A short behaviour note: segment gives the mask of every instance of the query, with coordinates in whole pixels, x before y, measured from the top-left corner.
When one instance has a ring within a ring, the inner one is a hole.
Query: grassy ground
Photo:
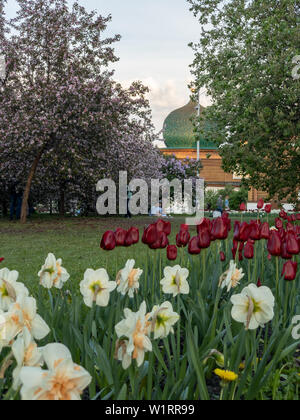
[[[60,218],[54,217],[36,217],[30,220],[26,225],[22,225],[18,222],[11,222],[5,219],[0,219],[0,257],[6,258],[2,266],[19,271],[21,280],[31,289],[38,281],[37,273],[49,252],[55,253],[56,258],[63,258],[63,266],[67,268],[73,282],[80,282],[83,278],[84,271],[88,268],[96,269],[102,267],[107,267],[110,272],[114,272],[117,266],[121,268],[128,258],[135,258],[138,264],[146,258],[146,247],[141,244],[128,248],[119,248],[114,251],[112,260],[109,254],[100,249],[100,240],[103,232],[110,229],[115,230],[118,226],[127,229],[131,226],[137,226],[143,232],[143,227],[155,220],[149,217],[144,218],[138,217],[133,219],[115,218],[104,219],[100,218]],[[173,241],[177,228],[184,222],[184,218],[175,218],[173,222]]]

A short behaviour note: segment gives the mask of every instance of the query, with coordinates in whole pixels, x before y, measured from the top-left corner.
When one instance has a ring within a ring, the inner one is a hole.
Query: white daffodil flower
[[[18,299],[16,303],[11,306],[10,311],[4,314],[4,317],[6,321],[4,326],[7,339],[9,342],[13,339],[19,334],[23,332],[26,327],[34,339],[41,340],[49,334],[50,330],[48,326],[45,322],[37,313],[37,307],[36,300],[32,297],[25,297],[23,296]]]
[[[123,295],[123,296],[127,294],[130,298],[134,298],[134,292],[138,290],[140,285],[139,284],[139,280],[142,274],[143,274],[143,270],[139,269],[134,269],[135,264],[135,260],[128,260],[125,266],[125,268],[120,271],[117,276],[117,282],[118,286],[117,291]]]
[[[109,277],[107,271],[104,269],[99,269],[95,271],[91,269],[87,269],[84,275],[84,280],[80,284],[80,291],[83,296],[85,304],[89,307],[92,307],[94,302],[99,306],[104,307],[108,305],[110,297],[110,293],[117,287],[117,283],[114,281],[109,281]]]
[[[51,253],[49,253],[46,259],[45,263],[42,267],[38,275],[40,279],[40,284],[45,288],[50,289],[54,287],[58,289],[62,289],[64,283],[68,281],[70,277],[66,269],[62,267],[62,260],[60,259],[56,260],[56,257]]]
[[[160,306],[154,306],[151,315],[152,325],[151,323],[152,331],[154,334],[154,339],[164,338],[168,336],[170,332],[174,334],[173,326],[177,323],[180,317],[175,311],[174,313],[172,305],[170,302],[166,301]]]
[[[232,318],[236,321],[244,324],[247,330],[256,330],[259,326],[263,327],[267,323],[273,319],[274,315],[275,298],[274,297],[271,290],[267,287],[258,287],[254,284],[251,284],[241,292],[243,293],[232,296],[231,301],[233,305],[232,312]]]
[[[13,387],[16,391],[21,385],[20,376],[21,369],[25,366],[36,367],[41,367],[43,364],[43,359],[41,350],[37,346],[27,328],[24,328],[23,332],[12,345],[12,351],[17,363],[17,367],[13,371]]]
[[[178,265],[172,267],[166,267],[164,270],[164,277],[160,282],[163,288],[163,292],[166,294],[173,294],[173,298],[180,294],[189,294],[190,289],[187,280],[189,274],[189,270],[185,268],[182,268]]]
[[[115,359],[122,362],[122,366],[124,370],[128,369],[131,365],[132,361],[132,356],[130,352],[127,351],[129,342],[128,340],[117,340],[116,344]]]
[[[115,330],[119,339],[122,339],[117,342],[117,347],[116,352],[120,361],[121,357],[123,362],[122,364],[124,369],[128,368],[131,364],[131,360],[136,360],[138,367],[144,363],[145,352],[152,351],[152,344],[149,337],[151,330],[151,324],[149,321],[150,314],[146,315],[146,304],[144,301],[140,307],[139,311],[135,313],[127,308],[124,311],[125,319],[123,320],[115,326]]]
[[[92,378],[86,370],[79,366],[73,363],[70,351],[63,344],[50,344],[41,349],[44,360],[49,370],[44,370],[37,367],[22,367],[20,374],[20,379],[22,384],[21,393],[22,400],[49,400],[53,401],[64,400],[81,400],[80,396],[90,383]]]
[[[238,286],[245,275],[243,272],[243,269],[238,269],[237,266],[234,261],[230,261],[230,265],[229,270],[226,271],[220,278],[219,286],[223,289],[227,286],[227,292],[229,292],[232,288],[236,288]]]
[[[19,274],[17,271],[11,271],[6,268],[0,269],[0,309],[4,311],[8,311],[12,303],[16,301],[18,297],[22,295],[26,296],[30,295],[27,289],[22,283],[17,282]]]

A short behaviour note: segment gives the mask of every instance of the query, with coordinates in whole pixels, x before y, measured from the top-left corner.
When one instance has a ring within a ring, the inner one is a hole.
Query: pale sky
[[[104,16],[112,14],[112,21],[108,29],[108,35],[119,34],[123,37],[116,47],[116,55],[121,59],[115,66],[116,70],[115,78],[126,86],[132,81],[140,80],[151,89],[150,99],[153,115],[153,119],[157,131],[161,130],[165,117],[173,110],[186,104],[189,99],[189,92],[187,85],[191,80],[189,66],[193,60],[193,50],[187,46],[189,42],[198,40],[200,35],[200,25],[189,10],[189,3],[185,0],[79,0],[80,4],[90,10],[94,9]],[[9,0],[6,10],[8,16],[13,17],[17,8],[17,0]],[[203,105],[207,105],[207,98],[202,99]]]

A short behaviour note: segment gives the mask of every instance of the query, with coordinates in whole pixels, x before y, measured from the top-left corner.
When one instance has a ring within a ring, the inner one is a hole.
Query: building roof
[[[192,118],[196,116],[197,110],[197,104],[192,101],[190,101],[187,105],[174,111],[169,114],[164,123],[164,138],[167,148],[173,149],[192,148],[197,148],[196,132],[195,134]],[[206,140],[205,135],[200,137],[200,148],[209,150],[218,148],[213,142]],[[211,127],[210,122],[205,122],[205,129]],[[203,112],[205,108],[201,106],[201,112]]]

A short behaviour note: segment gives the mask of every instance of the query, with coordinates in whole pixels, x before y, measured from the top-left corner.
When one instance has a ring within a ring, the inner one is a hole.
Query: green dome
[[[164,123],[164,138],[167,148],[175,149],[184,148],[197,148],[197,144],[196,135],[194,131],[194,126],[192,120],[192,118],[196,116],[197,110],[197,104],[191,101],[187,105],[179,109],[172,112],[166,119]],[[217,147],[212,143],[208,141],[203,137],[200,140],[200,149],[216,149]],[[206,108],[201,107],[201,112]],[[208,127],[208,123],[205,123],[207,127]]]

